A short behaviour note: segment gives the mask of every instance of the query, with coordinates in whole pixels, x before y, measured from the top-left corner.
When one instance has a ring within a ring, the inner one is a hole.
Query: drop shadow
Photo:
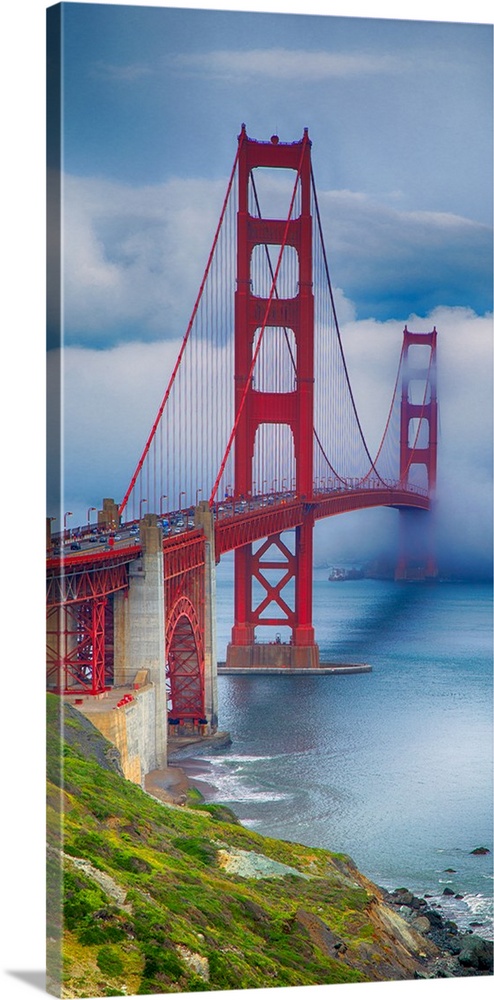
[[[13,970],[5,969],[6,974],[23,981],[34,988],[46,993],[46,970]]]

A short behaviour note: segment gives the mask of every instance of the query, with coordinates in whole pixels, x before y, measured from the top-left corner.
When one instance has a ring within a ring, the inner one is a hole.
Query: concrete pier
[[[114,681],[116,687],[128,686],[132,687],[139,672],[146,671],[155,696],[149,700],[148,708],[142,720],[147,742],[143,757],[149,770],[165,766],[167,758],[167,710],[165,660],[165,614],[162,533],[155,514],[147,514],[140,523],[141,556],[130,563],[128,594],[116,594],[114,600]]]
[[[260,665],[233,667],[224,662],[219,662],[217,669],[218,676],[309,676],[358,674],[369,673],[373,670],[371,664],[361,663],[350,663],[346,664],[336,663],[320,663],[318,667],[299,667],[268,665]]]
[[[255,642],[247,645],[241,645],[234,643],[230,643],[227,648],[226,667],[233,670],[241,668],[261,668],[269,670],[278,668],[304,671],[310,669],[318,671],[319,667],[319,649],[316,643],[305,646],[300,646],[281,642],[259,643]]]

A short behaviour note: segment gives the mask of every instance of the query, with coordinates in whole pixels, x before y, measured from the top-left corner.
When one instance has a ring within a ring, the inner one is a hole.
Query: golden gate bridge
[[[155,686],[164,731],[212,733],[217,728],[215,597],[215,566],[225,553],[234,551],[234,618],[226,665],[233,669],[279,664],[279,650],[255,638],[260,627],[289,630],[289,642],[282,645],[285,669],[315,671],[320,665],[312,614],[313,532],[317,520],[352,511],[385,506],[400,511],[400,549],[395,578],[437,575],[429,515],[436,487],[437,445],[436,331],[417,332],[404,329],[401,355],[380,442],[371,454],[355,403],[337,318],[311,158],[312,148],[307,128],[298,142],[254,141],[243,124],[212,246],[181,347],[151,430],[121,502],[105,499],[95,529],[89,525],[52,535],[48,518],[47,557],[47,689],[66,695],[95,696],[130,681],[144,670]],[[422,546],[419,569],[416,565],[417,523]]]

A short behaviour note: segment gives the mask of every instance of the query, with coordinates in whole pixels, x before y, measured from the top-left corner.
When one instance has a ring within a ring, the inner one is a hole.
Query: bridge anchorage
[[[313,532],[317,520],[357,510],[384,506],[399,510],[400,550],[395,579],[433,578],[436,574],[430,513],[436,485],[437,445],[437,331],[411,332],[405,327],[397,377],[381,440],[371,453],[358,415],[338,325],[311,162],[311,142],[306,129],[298,142],[254,141],[243,127],[209,257],[177,360],[143,450],[122,501],[104,500],[97,523],[47,537],[48,688],[85,705],[128,691],[155,734],[143,767],[163,766],[167,742],[194,735],[210,737],[217,732],[216,563],[228,552],[234,552],[234,620],[224,671],[327,671],[320,663],[312,616]],[[131,700],[115,705],[130,713]],[[153,689],[152,700],[144,707],[146,691]]]

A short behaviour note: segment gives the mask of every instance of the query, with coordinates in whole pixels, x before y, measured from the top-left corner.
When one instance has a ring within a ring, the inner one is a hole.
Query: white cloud
[[[408,61],[393,55],[370,55],[366,53],[353,53],[297,50],[280,48],[245,50],[216,50],[205,53],[179,54],[174,57],[173,64],[179,70],[204,74],[208,76],[234,80],[263,77],[284,83],[293,79],[298,83],[311,83],[338,78],[359,77],[380,74],[400,74],[409,68]]]
[[[103,344],[139,336],[143,339],[170,337],[181,335],[195,300],[216,227],[226,186],[225,181],[207,182],[173,179],[164,184],[137,188],[92,178],[76,178],[68,176],[64,181],[63,300],[66,336],[84,343],[94,341]]]
[[[151,344],[135,343],[123,344],[106,351],[76,347],[64,348],[62,354],[62,401],[64,440],[64,482],[66,507],[74,512],[73,524],[84,523],[87,507],[100,505],[104,496],[114,496],[117,500],[121,499],[130,479],[154,420],[180,347],[178,340]],[[49,384],[60,362],[59,351],[50,351],[47,358]]]
[[[67,342],[105,346],[124,340],[172,338],[183,334],[196,298],[226,190],[226,181],[172,179],[160,185],[135,187],[92,178],[68,177],[64,181],[64,315]],[[358,192],[322,191],[318,197],[333,282],[348,319],[349,299],[356,305],[358,316],[373,315],[380,320],[390,315],[405,316],[412,306],[426,313],[441,302],[458,305],[482,302],[478,312],[488,307],[492,243],[489,227],[449,213],[400,211]],[[265,206],[286,202],[286,179],[275,183],[269,176],[262,211],[266,214]]]
[[[90,73],[92,76],[114,82],[128,82],[133,83],[140,78],[154,74],[153,70],[148,66],[136,63],[132,64],[122,64],[118,65],[102,62],[93,63]]]
[[[371,314],[380,316],[380,303],[386,304],[390,297],[431,307],[446,302],[456,305],[455,295],[464,296],[465,305],[484,288],[484,298],[489,297],[492,253],[492,230],[485,225],[451,213],[399,210],[360,193],[345,191],[320,192],[318,198],[324,231],[329,234],[329,258],[337,275],[337,280],[351,298],[361,300],[360,314],[366,306]]]
[[[466,567],[475,564],[485,567],[490,561],[492,530],[492,316],[478,316],[469,310],[439,307],[427,316],[409,316],[406,321],[409,329],[425,333],[435,325],[438,331],[438,359],[440,426],[438,469],[437,531],[441,559]],[[101,504],[103,496],[122,498],[150,429],[178,353],[179,341],[123,344],[104,352],[71,346],[64,351],[67,508],[77,513],[83,523],[88,506]],[[390,402],[399,358],[404,323],[351,320],[342,325],[342,336],[352,385],[364,431],[372,450],[377,447]],[[362,558],[395,543],[397,526],[395,513],[385,510],[334,518],[318,526],[317,562],[334,562],[342,558]],[[56,364],[54,351],[49,357],[49,364]]]

